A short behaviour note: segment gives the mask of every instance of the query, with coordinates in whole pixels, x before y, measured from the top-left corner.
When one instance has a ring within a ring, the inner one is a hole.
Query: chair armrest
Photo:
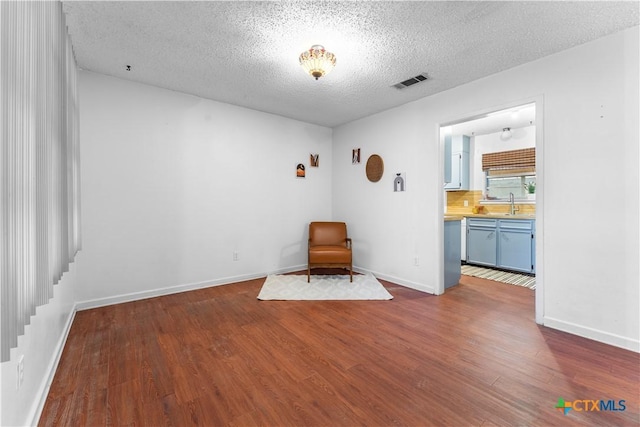
[[[344,239],[346,240],[346,247],[349,249],[351,249],[352,245],[352,240],[353,239],[349,238]]]

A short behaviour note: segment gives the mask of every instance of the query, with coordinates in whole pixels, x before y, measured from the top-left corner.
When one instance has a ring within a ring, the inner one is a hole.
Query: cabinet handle
[[[487,237],[486,239],[488,240],[493,238],[495,234],[496,233],[492,231]]]
[[[501,234],[502,239],[508,242],[509,240],[508,236],[504,234]]]

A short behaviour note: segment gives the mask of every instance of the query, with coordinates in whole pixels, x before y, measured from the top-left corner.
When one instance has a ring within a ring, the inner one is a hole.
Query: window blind
[[[0,1],[0,134],[2,141],[0,152],[0,188],[2,204],[0,211],[0,308],[0,362],[10,360],[10,352],[38,307],[47,303],[53,295],[53,287],[67,270],[80,246],[80,180],[77,90],[77,69],[66,27],[61,3],[57,1],[12,2]]]
[[[525,149],[521,149],[506,151],[491,153],[486,153],[482,155],[482,167],[483,171],[491,170],[492,171],[497,170],[520,169],[528,171],[535,171],[535,148],[527,148]]]

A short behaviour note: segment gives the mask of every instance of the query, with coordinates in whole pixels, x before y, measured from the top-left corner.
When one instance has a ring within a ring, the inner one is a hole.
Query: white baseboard
[[[136,301],[151,298],[215,286],[219,286],[239,282],[261,278],[271,274],[283,274],[291,272],[306,270],[308,265],[304,264],[275,270],[268,272],[263,272],[236,276],[232,276],[214,280],[186,284],[156,289],[89,300],[76,302],[76,310],[79,311],[102,307],[117,304]],[[396,284],[427,293],[435,294],[435,290],[433,287],[420,283],[409,281],[396,277],[357,267],[354,267],[354,271],[361,273],[370,273],[380,279],[392,282]]]
[[[409,288],[423,292],[435,295],[435,288],[431,286],[421,283],[409,281],[393,276],[388,275],[384,274],[374,271],[358,267],[354,267],[354,271],[361,273],[368,273],[373,274],[376,278],[391,282]]]
[[[76,303],[77,310],[79,311],[102,307],[121,303],[130,302],[188,291],[223,285],[266,277],[268,274],[282,274],[295,271],[306,270],[306,265],[296,266],[278,269],[270,272],[262,272],[243,275],[233,276],[207,281],[186,284],[138,292],[82,301]]]
[[[557,319],[548,317],[544,317],[543,324],[544,326],[603,343],[635,352],[640,354],[640,341],[638,340],[583,326]]]
[[[31,408],[29,418],[31,421],[29,425],[34,426],[38,425],[51,386],[59,363],[72,325],[77,311],[76,305],[74,305],[69,314],[62,333],[56,345],[55,350],[46,371]]]

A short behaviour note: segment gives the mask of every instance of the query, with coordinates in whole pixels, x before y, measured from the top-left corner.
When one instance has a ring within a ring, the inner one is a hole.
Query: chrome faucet
[[[515,206],[514,203],[514,195],[511,191],[509,194],[510,210],[510,215],[515,215],[517,211],[519,211],[520,208]]]

